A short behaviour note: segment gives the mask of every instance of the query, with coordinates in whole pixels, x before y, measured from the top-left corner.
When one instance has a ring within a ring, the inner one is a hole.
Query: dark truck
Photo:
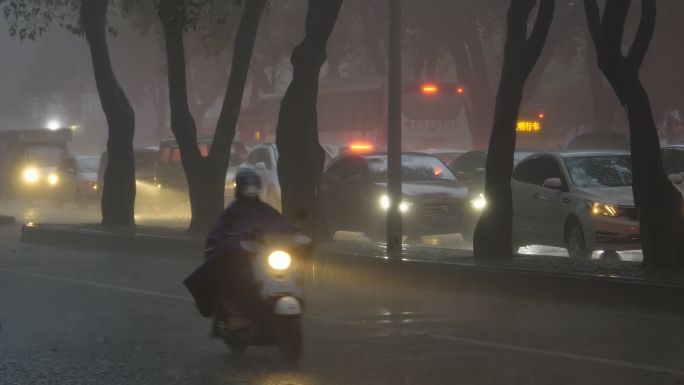
[[[66,143],[72,140],[72,130],[65,128],[56,130],[44,129],[0,130],[0,197],[3,201],[14,200],[23,200],[29,202],[36,200],[48,199],[51,191],[50,185],[55,182],[53,174],[62,159],[69,155]]]

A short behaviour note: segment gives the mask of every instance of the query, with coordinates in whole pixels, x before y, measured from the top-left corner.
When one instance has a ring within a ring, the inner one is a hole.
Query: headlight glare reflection
[[[483,194],[479,194],[479,196],[472,200],[471,203],[475,209],[481,210],[482,209],[486,206],[486,200]]]
[[[58,181],[58,176],[54,174],[51,174],[48,178],[48,180],[51,185],[55,185]]]

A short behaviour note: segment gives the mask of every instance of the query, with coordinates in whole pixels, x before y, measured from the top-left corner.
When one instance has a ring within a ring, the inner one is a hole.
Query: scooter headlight
[[[269,255],[268,260],[269,265],[274,269],[279,270],[285,270],[290,266],[291,262],[291,258],[289,254],[283,251],[275,251]]]

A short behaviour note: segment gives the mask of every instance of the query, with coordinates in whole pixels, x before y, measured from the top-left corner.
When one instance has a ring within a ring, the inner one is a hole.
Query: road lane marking
[[[582,361],[656,372],[684,376],[684,370],[680,370],[609,359],[570,353],[507,344],[441,334],[418,330],[409,330],[387,326],[370,324],[356,321],[349,321],[311,315],[305,315],[304,317],[311,320],[370,329],[390,331],[407,335],[428,336],[437,339],[479,346],[558,357]],[[193,302],[193,298],[189,296],[182,296],[99,283],[95,282],[54,276],[12,269],[0,268],[1,272],[11,273],[71,283],[87,285],[121,291]]]
[[[309,315],[305,318],[318,321],[381,330],[389,331],[420,336],[429,336],[438,339],[451,341],[468,344],[502,349],[560,357],[611,365],[671,374],[684,376],[684,371],[680,370],[628,362],[570,353],[506,344],[440,334],[418,330],[409,330],[379,325],[374,325],[356,321],[347,321]]]
[[[173,299],[177,299],[187,301],[193,301],[193,297],[175,295],[158,292],[137,289],[120,286],[105,284],[89,281],[60,277],[37,273],[34,273],[26,271],[12,269],[0,268],[0,271],[25,275],[40,278],[48,279],[65,282],[88,285],[98,287],[122,291],[156,296]]]

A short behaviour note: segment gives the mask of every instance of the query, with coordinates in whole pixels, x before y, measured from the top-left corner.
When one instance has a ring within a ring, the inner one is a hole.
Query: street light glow
[[[60,129],[61,124],[59,121],[55,120],[48,121],[47,128],[51,130],[57,130],[59,127]]]

